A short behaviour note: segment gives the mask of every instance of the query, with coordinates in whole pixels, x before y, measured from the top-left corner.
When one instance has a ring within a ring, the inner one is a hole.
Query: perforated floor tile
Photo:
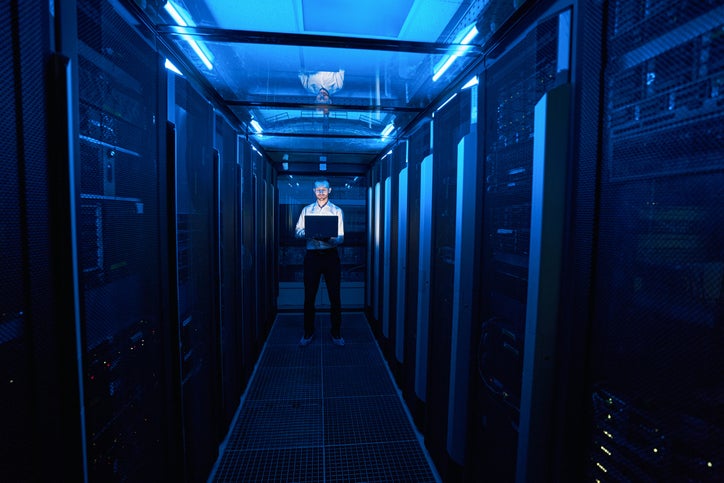
[[[247,396],[249,400],[272,399],[289,399],[322,398],[321,366],[301,367],[263,367],[259,366],[256,371],[253,382],[248,390]]]
[[[336,398],[324,399],[324,441],[325,445],[336,444],[381,443],[395,441],[410,441],[415,440],[415,434],[397,396],[372,396],[368,397]]]
[[[375,344],[374,336],[370,329],[366,327],[345,327],[343,323],[341,330],[341,334],[342,336],[348,344],[353,343],[364,343]],[[324,333],[326,337],[324,339],[325,343],[332,343],[327,330]]]
[[[362,344],[348,343],[340,350],[337,346],[326,344],[322,346],[322,351],[321,355],[323,363],[325,367],[334,366],[361,365],[370,367],[373,366],[384,368],[384,363],[374,344]]]
[[[309,482],[318,483],[324,481],[323,452],[322,447],[308,447],[304,448],[297,448],[269,450],[231,451],[225,452],[213,481],[218,482],[234,482],[238,483],[263,482],[282,482],[286,483],[299,482]]]
[[[232,450],[267,449],[302,446],[322,446],[322,399],[308,399],[302,400],[249,401],[245,404],[227,443],[227,449]]]
[[[338,397],[368,396],[395,395],[396,388],[392,383],[386,368],[382,365],[328,366],[324,365],[323,372],[324,381],[323,394],[325,398]]]
[[[316,351],[312,346],[304,347],[298,347],[298,344],[288,344],[286,345],[270,345],[266,346],[260,360],[259,366],[267,368],[272,367],[310,367],[321,366],[322,362],[321,355],[319,348]]]
[[[399,442],[380,444],[343,445],[326,447],[325,454],[326,482],[408,482],[412,483],[435,482],[435,477],[424,454],[420,449],[419,442]]]
[[[267,346],[272,345],[293,345],[298,343],[303,334],[303,328],[299,323],[294,326],[278,326],[274,325],[267,339],[266,344]]]

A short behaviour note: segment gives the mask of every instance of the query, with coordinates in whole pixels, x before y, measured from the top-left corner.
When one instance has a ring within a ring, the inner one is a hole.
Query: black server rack
[[[189,82],[177,76],[174,80],[175,87],[176,165],[176,218],[178,318],[177,324],[180,337],[180,396],[182,403],[183,433],[186,473],[191,480],[199,480],[206,476],[217,456],[217,447],[224,428],[220,427],[221,389],[219,358],[218,267],[218,202],[215,196],[218,192],[218,153],[214,148],[214,120],[212,107]]]
[[[406,221],[400,211],[401,197],[406,194],[407,189],[405,175],[401,173],[407,164],[407,148],[405,142],[400,142],[393,147],[389,156],[391,172],[391,198],[388,202],[390,218],[389,224],[390,228],[389,238],[388,297],[389,302],[386,307],[388,320],[388,336],[382,349],[386,356],[393,375],[399,382],[401,366],[404,359],[404,353],[399,349],[399,344],[404,337],[404,331],[400,330],[404,321],[404,313],[398,310],[399,305],[404,303],[404,299],[398,299],[402,283],[404,287],[404,282],[399,278],[405,274],[399,272],[405,268],[401,264],[405,262],[406,254],[400,247],[400,238],[407,234],[401,230],[405,229]]]
[[[253,178],[253,161],[255,154],[248,140],[242,139],[239,144],[241,163],[241,177],[242,243],[241,251],[242,255],[242,284],[244,288],[242,302],[242,316],[244,321],[242,339],[243,337],[243,356],[245,365],[246,377],[250,376],[256,356],[259,352],[256,307],[258,295],[258,289],[255,277],[256,266],[255,257],[255,222]]]
[[[721,481],[724,476],[724,357],[722,353],[724,254],[722,240],[724,193],[724,93],[724,6],[718,1],[682,2],[675,1],[641,2],[618,0],[608,3],[605,50],[603,146],[592,336],[590,409],[592,414],[588,476],[591,481]]]
[[[245,379],[243,375],[244,367],[242,346],[243,342],[243,334],[241,312],[242,291],[241,287],[240,242],[240,205],[239,168],[237,150],[237,134],[226,120],[216,115],[216,145],[219,152],[219,187],[218,208],[219,218],[218,231],[220,252],[218,261],[219,269],[219,306],[220,324],[219,337],[223,418],[220,422],[220,429],[228,428],[235,413],[241,396]]]
[[[429,341],[425,435],[425,442],[441,476],[456,470],[448,461],[447,452],[448,420],[451,360],[453,305],[454,294],[456,214],[457,196],[458,143],[470,130],[470,90],[464,90],[457,94],[435,113],[433,121],[433,177],[431,268],[431,293],[435,295],[430,299]]]
[[[405,361],[402,366],[398,384],[415,423],[418,428],[422,427],[424,410],[422,402],[415,392],[415,378],[417,354],[417,337],[418,303],[420,240],[420,203],[421,163],[430,153],[430,126],[426,123],[412,134],[409,139],[408,158],[407,225],[408,229],[407,238],[407,269],[405,286],[405,299],[397,303],[405,303],[404,349]]]
[[[383,220],[382,224],[384,235],[382,265],[383,285],[381,299],[382,311],[381,316],[382,336],[380,340],[381,348],[394,375],[398,370],[398,365],[395,354],[396,335],[396,307],[398,302],[395,297],[397,284],[397,241],[399,224],[398,215],[399,181],[400,163],[404,165],[406,152],[404,144],[398,145],[390,149],[390,153],[383,161],[385,166],[386,175],[382,185],[385,195]]]
[[[87,437],[87,474],[90,481],[121,481],[139,479],[159,479],[169,472],[168,410],[167,403],[169,353],[167,309],[160,301],[166,300],[162,238],[164,230],[160,186],[164,171],[162,143],[165,126],[158,122],[165,106],[165,98],[160,96],[163,70],[158,55],[142,36],[130,27],[110,4],[103,2],[79,2],[77,6],[79,149],[77,224],[83,354],[85,428]]]
[[[566,80],[556,75],[559,60],[559,15],[537,18],[527,15],[534,20],[521,23],[518,31],[507,34],[487,57],[479,102],[480,122],[484,180],[481,300],[481,324],[472,332],[479,335],[475,355],[473,416],[470,475],[494,481],[514,481],[516,473],[526,317],[532,201],[534,113],[536,105],[547,92]]]
[[[83,438],[80,405],[82,381],[78,369],[78,346],[74,322],[77,306],[73,301],[72,232],[70,227],[69,164],[68,110],[70,77],[69,57],[50,53],[58,39],[51,36],[53,20],[47,7],[40,2],[8,1],[0,5],[0,50],[7,65],[0,76],[0,144],[4,156],[0,170],[0,208],[3,214],[0,225],[0,393],[0,473],[6,481],[48,481],[60,474],[79,481],[83,476]],[[59,441],[66,441],[64,456],[57,450]],[[42,464],[38,464],[37,455],[44,455]]]

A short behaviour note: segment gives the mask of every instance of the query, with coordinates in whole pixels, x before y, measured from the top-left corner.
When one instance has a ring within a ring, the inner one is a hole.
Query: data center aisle
[[[364,315],[358,312],[343,316],[342,334],[346,341],[344,348],[333,345],[329,335],[329,314],[318,314],[315,338],[308,347],[298,347],[302,324],[302,314],[281,314],[277,317],[222,448],[220,456],[208,482],[276,482],[435,482],[440,481],[406,410]]]

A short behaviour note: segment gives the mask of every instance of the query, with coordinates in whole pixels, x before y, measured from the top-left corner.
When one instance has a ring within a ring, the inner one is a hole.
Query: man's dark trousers
[[[304,328],[305,336],[309,336],[315,331],[315,301],[322,275],[324,276],[330,303],[330,313],[332,329],[332,334],[336,337],[340,337],[341,315],[341,297],[340,293],[341,277],[341,264],[337,248],[322,250],[307,250],[304,261],[304,290],[305,294],[304,307]]]

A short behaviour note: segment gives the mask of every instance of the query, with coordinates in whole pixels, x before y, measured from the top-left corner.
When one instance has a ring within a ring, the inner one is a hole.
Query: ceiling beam
[[[300,47],[300,46],[379,51],[388,51],[427,54],[447,54],[456,53],[460,56],[476,56],[482,53],[481,47],[474,44],[467,45],[365,38],[303,34],[224,29],[198,26],[158,25],[156,29],[158,33],[169,37],[184,36],[190,36],[204,41],[245,44],[258,44]]]
[[[423,108],[404,106],[361,105],[341,104],[324,104],[284,102],[276,102],[245,100],[228,100],[224,100],[227,106],[250,107],[257,107],[273,109],[301,109],[316,110],[321,108],[332,111],[335,110],[365,112],[388,112],[419,113],[423,111]]]

